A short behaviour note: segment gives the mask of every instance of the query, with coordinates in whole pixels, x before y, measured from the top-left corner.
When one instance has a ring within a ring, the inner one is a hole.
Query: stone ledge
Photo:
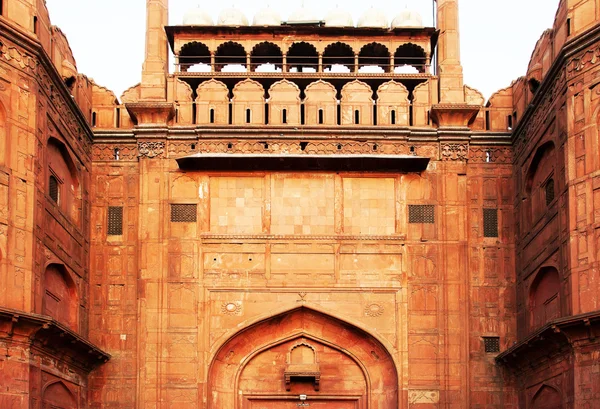
[[[550,321],[540,328],[496,357],[496,362],[511,367],[520,367],[523,360],[527,366],[532,366],[538,357],[547,357],[561,351],[563,347],[572,347],[573,343],[584,340],[595,339],[600,336],[600,311],[559,318]]]
[[[51,317],[5,308],[0,308],[0,340],[11,340],[20,344],[28,344],[28,346],[65,361],[87,372],[108,361],[111,356],[89,341]]]

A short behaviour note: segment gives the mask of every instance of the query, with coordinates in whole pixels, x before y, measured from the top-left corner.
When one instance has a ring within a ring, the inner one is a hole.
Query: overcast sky
[[[465,83],[479,90],[488,98],[495,91],[510,85],[511,81],[525,74],[529,59],[536,43],[544,30],[552,26],[559,0],[460,0],[461,58],[464,71]],[[144,56],[145,24],[145,0],[46,0],[52,23],[58,26],[66,33],[75,56],[79,71],[94,79],[97,83],[114,91],[118,98],[124,90],[140,81],[142,64]],[[353,0],[344,2],[337,0],[304,0],[305,6],[314,10],[316,15],[322,17],[330,10],[336,7],[344,7],[354,15],[355,22],[365,9],[372,6],[384,10],[390,19],[406,7],[419,11],[423,16],[425,25],[432,25],[432,0],[372,0],[368,2]],[[246,13],[250,23],[255,12],[268,5],[279,12],[284,20],[295,8],[286,5],[302,3],[276,0],[230,0],[223,2],[200,2],[206,10],[216,19],[222,7],[236,6]],[[199,5],[199,0],[170,0],[169,24],[173,25],[180,24],[186,11]]]

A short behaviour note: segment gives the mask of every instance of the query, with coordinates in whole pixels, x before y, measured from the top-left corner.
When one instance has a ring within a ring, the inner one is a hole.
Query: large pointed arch
[[[319,348],[330,351],[329,357],[338,353],[336,361],[326,363],[326,367],[331,368],[339,361],[354,362],[363,374],[366,387],[363,397],[365,408],[375,407],[374,402],[378,402],[379,408],[398,407],[398,367],[388,343],[366,329],[350,323],[346,320],[318,310],[312,306],[303,305],[254,321],[233,334],[229,334],[224,341],[214,348],[208,374],[208,384],[209,408],[241,408],[247,392],[239,389],[240,375],[246,366],[257,356],[301,339],[314,343]],[[289,399],[292,393],[276,389],[282,385],[281,371],[275,371],[270,385],[274,389],[263,391],[276,399]],[[346,393],[357,395],[357,391],[344,391],[331,383],[331,387],[310,393],[318,399],[328,396],[344,398]]]

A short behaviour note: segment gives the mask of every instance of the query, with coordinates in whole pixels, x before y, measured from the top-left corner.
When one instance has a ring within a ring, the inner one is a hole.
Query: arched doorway
[[[374,337],[363,330],[326,314],[304,307],[299,308],[268,318],[240,331],[226,341],[215,355],[210,367],[208,385],[209,409],[295,409],[302,407],[313,409],[379,409],[396,408],[398,404],[398,378],[395,364],[387,349]]]
[[[77,403],[73,394],[63,382],[54,382],[46,387],[43,394],[42,403],[42,409],[77,409]]]

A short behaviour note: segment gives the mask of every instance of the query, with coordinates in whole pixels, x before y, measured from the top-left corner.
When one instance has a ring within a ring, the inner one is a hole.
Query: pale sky
[[[536,43],[544,30],[552,26],[559,0],[460,0],[461,58],[466,84],[479,90],[487,99],[496,91],[510,85],[511,81],[525,74],[530,57]],[[119,98],[123,91],[140,81],[145,43],[145,0],[46,0],[52,24],[59,26],[68,38],[76,60],[79,71],[94,79],[96,83],[114,91]],[[366,9],[371,6],[386,11],[390,20],[405,7],[421,12],[425,26],[432,26],[432,0],[372,0],[368,2],[353,0],[342,2],[338,0],[304,0],[305,7],[313,9],[316,15],[322,17],[330,10],[336,7],[345,8],[353,14],[355,22]],[[194,0],[170,0],[169,25],[179,25],[186,10],[197,7],[199,3],[216,19],[221,9],[232,5],[241,9],[251,22],[254,14],[263,7],[269,6],[280,13],[284,21],[297,7],[286,1],[262,0],[235,0],[210,2]]]

